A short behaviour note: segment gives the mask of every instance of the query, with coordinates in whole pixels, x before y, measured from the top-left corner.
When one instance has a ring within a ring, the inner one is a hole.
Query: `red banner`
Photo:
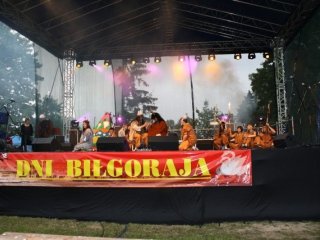
[[[209,186],[252,186],[252,173],[251,150],[242,150],[226,151],[203,151],[173,152],[169,151],[159,152],[83,152],[72,153],[70,152],[5,153],[1,153],[0,158],[0,185],[5,186],[47,186],[62,187],[66,186],[71,187],[186,187]]]

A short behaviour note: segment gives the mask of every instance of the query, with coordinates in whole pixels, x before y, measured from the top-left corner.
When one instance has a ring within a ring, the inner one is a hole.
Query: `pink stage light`
[[[95,69],[99,72],[103,72],[104,70],[105,69],[101,66],[97,65],[93,65]]]

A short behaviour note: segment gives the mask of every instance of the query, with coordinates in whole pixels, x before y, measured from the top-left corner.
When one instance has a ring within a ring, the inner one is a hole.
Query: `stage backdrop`
[[[105,152],[49,153],[4,153],[1,155],[0,168],[0,185],[13,186],[58,186],[63,187],[67,186],[80,187],[190,187],[213,186],[252,186],[251,150],[238,150],[236,151],[201,151],[179,152],[123,152],[119,153]]]

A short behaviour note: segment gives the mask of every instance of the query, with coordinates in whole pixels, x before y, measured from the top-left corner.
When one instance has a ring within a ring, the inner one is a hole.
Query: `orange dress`
[[[168,130],[168,129],[167,125],[165,121],[163,121],[157,122],[159,121],[152,123],[148,130],[148,136],[156,136],[160,134],[162,136],[167,136]]]
[[[197,141],[197,137],[192,126],[188,123],[185,123],[182,128],[181,131],[181,135],[182,141],[180,145],[179,144],[179,149],[180,151],[191,150],[194,145],[195,147],[195,145]]]
[[[273,141],[272,134],[268,132],[264,133],[261,132],[256,138],[255,140],[255,144],[256,146],[264,149],[273,147]]]
[[[234,150],[239,149],[241,148],[243,143],[244,137],[244,133],[242,132],[237,132],[236,134],[235,132],[234,141],[229,143],[230,148]]]
[[[227,146],[229,143],[229,137],[231,129],[229,128],[227,128],[221,133],[222,134],[218,133],[214,135],[213,144],[215,150],[221,150],[223,146]]]

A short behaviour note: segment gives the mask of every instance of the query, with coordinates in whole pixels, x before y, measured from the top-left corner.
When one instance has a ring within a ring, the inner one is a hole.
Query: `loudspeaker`
[[[49,152],[54,151],[57,149],[57,145],[55,140],[54,137],[49,137],[47,138],[34,138],[32,142],[32,150],[35,152]]]
[[[280,134],[273,137],[273,139],[274,147],[279,148],[283,148],[295,146],[296,144],[294,140],[293,136],[287,133],[283,134]]]
[[[97,151],[105,151],[118,152],[127,151],[129,150],[129,146],[127,141],[125,137],[99,137],[96,144],[97,148]]]
[[[160,151],[171,150],[173,151],[178,150],[179,145],[179,141],[178,136],[174,136],[174,135],[172,136],[153,136],[148,138],[148,147],[154,151]]]
[[[197,141],[196,145],[199,150],[213,150],[213,140],[211,139],[204,139],[200,140],[197,140]]]
[[[74,146],[78,143],[80,139],[80,135],[81,135],[79,130],[77,129],[70,129],[69,132],[69,141],[72,146]]]

